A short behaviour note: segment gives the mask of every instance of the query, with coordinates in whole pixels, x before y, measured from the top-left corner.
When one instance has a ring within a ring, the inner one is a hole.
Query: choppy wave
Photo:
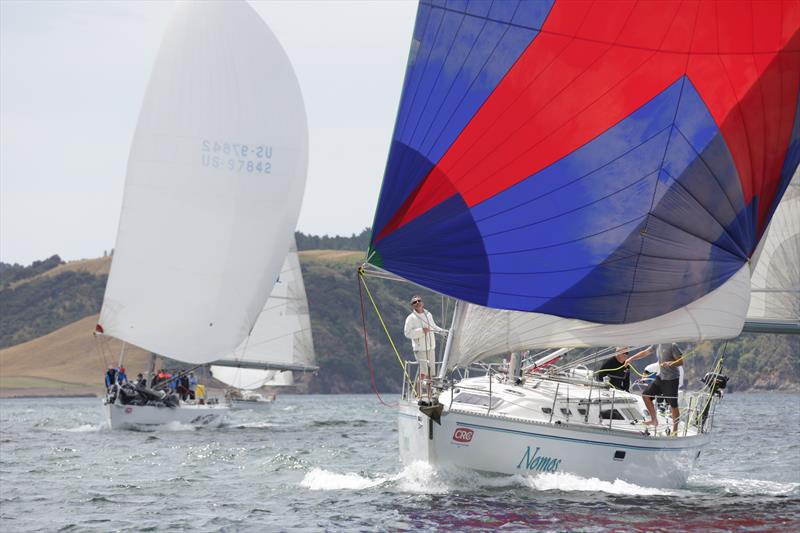
[[[644,496],[667,495],[674,493],[660,489],[644,487],[617,479],[613,482],[603,481],[596,478],[586,478],[566,473],[543,473],[535,476],[516,476],[524,485],[536,490],[543,491],[557,490],[568,492],[602,492],[617,495]]]
[[[466,493],[506,487],[522,487],[538,491],[593,492],[604,492],[609,494],[637,496],[666,495],[672,493],[664,490],[644,487],[618,480],[612,482],[604,481],[594,478],[585,478],[565,473],[544,473],[533,476],[488,474],[466,469],[451,467],[435,467],[425,462],[418,461],[404,467],[400,472],[394,475],[378,474],[372,476],[353,473],[337,473],[322,469],[315,468],[307,473],[300,485],[313,490],[361,490],[386,483],[400,492],[427,494],[447,494],[453,492]]]
[[[104,426],[105,414],[95,399],[39,399],[0,403],[3,453],[0,457],[0,476],[3,480],[0,520],[3,531],[68,530],[170,531],[187,527],[250,532],[319,530],[350,532],[382,528],[403,531],[543,530],[610,531],[800,531],[800,460],[795,443],[800,441],[800,422],[794,414],[799,396],[777,398],[773,395],[730,395],[716,415],[721,429],[735,428],[710,442],[686,488],[667,492],[624,483],[581,478],[570,474],[536,473],[497,475],[450,467],[436,467],[423,462],[398,466],[397,421],[363,397],[293,397],[290,413],[276,408],[267,413],[250,412],[232,417],[230,428],[199,431],[177,422],[148,432],[112,431]],[[773,409],[780,420],[792,420],[769,430],[760,424],[741,425],[741,419],[754,420]]]
[[[106,424],[83,424],[76,427],[59,429],[59,431],[76,433],[93,432],[100,431],[106,428]]]
[[[362,490],[380,485],[387,481],[387,478],[381,477],[372,478],[353,473],[339,474],[322,469],[315,468],[306,474],[300,485],[311,490]]]
[[[782,482],[752,479],[723,478],[705,474],[707,475],[697,475],[690,477],[689,484],[689,488],[697,488],[702,489],[715,488],[727,494],[747,496],[756,496],[760,495],[771,496],[789,495],[796,496],[800,496],[800,483],[794,482]]]

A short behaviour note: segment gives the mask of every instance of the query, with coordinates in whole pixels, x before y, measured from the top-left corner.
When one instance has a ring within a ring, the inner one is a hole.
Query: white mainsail
[[[493,355],[534,348],[578,347],[645,344],[681,341],[695,341],[735,337],[741,331],[749,301],[749,268],[746,264],[739,272],[719,288],[682,308],[656,318],[628,324],[600,324],[542,314],[494,309],[470,304],[462,304],[452,331],[451,349],[447,367],[463,366]]]
[[[286,53],[261,18],[245,2],[213,1],[178,4],[154,67],[142,107],[129,158],[123,204],[113,262],[97,330],[166,357],[193,363],[209,362],[236,348],[251,330],[273,286],[296,225],[306,179],[308,152],[307,122],[301,90]]]
[[[752,294],[745,327],[745,331],[770,331],[777,332],[800,331],[800,172],[795,172],[782,199],[773,216],[752,273]]]
[[[294,384],[291,371],[278,372],[278,368],[312,368],[315,358],[309,311],[297,250],[293,242],[277,281],[251,333],[233,352],[219,359],[210,368],[214,377],[234,387],[242,389],[256,389],[266,384],[281,386]],[[261,366],[273,369],[261,370],[254,367]]]

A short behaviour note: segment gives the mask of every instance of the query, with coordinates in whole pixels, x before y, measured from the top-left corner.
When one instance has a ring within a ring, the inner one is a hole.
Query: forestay
[[[306,115],[299,85],[286,53],[263,21],[245,2],[214,2],[178,3],[156,61],[142,107],[129,158],[120,225],[98,330],[156,353],[184,362],[205,363],[235,349],[251,330],[275,282],[295,228],[306,179],[308,142]]]
[[[254,389],[273,381],[275,385],[287,385],[287,374],[291,380],[291,372],[278,373],[274,370],[260,370],[253,368],[239,368],[235,365],[248,364],[254,366],[261,364],[266,366],[311,367],[315,364],[315,356],[308,305],[301,269],[295,244],[292,240],[292,246],[284,261],[283,267],[250,335],[231,353],[214,362],[227,362],[230,366],[211,365],[211,370],[214,377],[233,387],[245,389]]]

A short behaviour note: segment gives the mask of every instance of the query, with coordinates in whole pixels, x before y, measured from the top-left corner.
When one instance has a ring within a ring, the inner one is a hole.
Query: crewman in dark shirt
[[[594,372],[595,379],[602,381],[607,375],[609,378],[609,382],[614,388],[626,391],[629,391],[630,383],[630,375],[629,362],[644,357],[652,352],[652,348],[649,347],[639,352],[633,356],[629,358],[629,347],[619,346],[615,348],[615,354],[603,363],[600,369]]]

